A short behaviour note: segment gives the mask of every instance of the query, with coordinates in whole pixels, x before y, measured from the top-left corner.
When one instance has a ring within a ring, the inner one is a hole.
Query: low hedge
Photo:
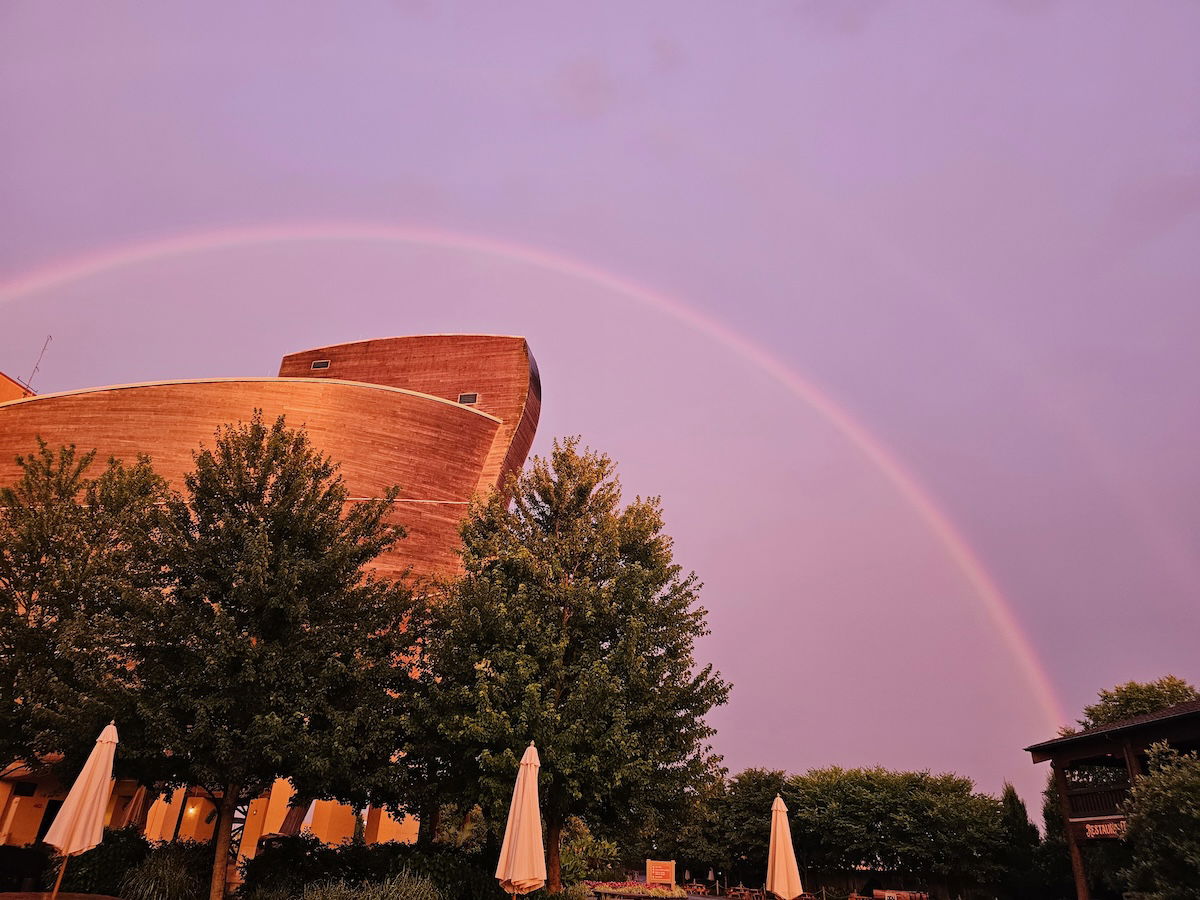
[[[151,845],[135,827],[106,831],[101,843],[91,850],[70,858],[62,883],[61,891],[119,896],[125,875],[147,858],[151,851]],[[59,872],[59,862],[53,861],[42,874],[42,886],[45,890],[51,890]]]
[[[213,848],[210,844],[188,841],[156,844],[141,862],[127,871],[122,881],[119,896],[125,900],[202,900],[208,896],[213,859]]]
[[[658,885],[652,887],[640,882],[587,882],[588,885],[598,898],[610,897],[615,898],[686,898],[686,890],[676,885],[670,887]]]
[[[324,845],[312,835],[297,835],[267,839],[254,858],[243,863],[243,884],[239,891],[239,897],[299,896],[309,885],[325,882],[344,882],[348,883],[379,882],[404,874],[425,877],[445,896],[454,900],[506,900],[507,895],[500,890],[490,868],[480,856],[449,848],[426,849],[399,843]]]
[[[308,885],[300,896],[298,900],[449,900],[426,878],[410,875],[400,875],[381,882],[357,884],[343,881],[319,882]]]

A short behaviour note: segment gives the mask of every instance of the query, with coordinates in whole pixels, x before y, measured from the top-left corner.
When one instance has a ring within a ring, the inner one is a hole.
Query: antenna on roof
[[[32,391],[31,385],[34,377],[40,369],[40,364],[43,358],[47,348],[52,339],[52,335],[48,334],[30,375],[28,379],[21,382],[24,387]]]

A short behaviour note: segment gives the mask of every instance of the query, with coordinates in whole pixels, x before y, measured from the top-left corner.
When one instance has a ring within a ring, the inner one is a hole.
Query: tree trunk
[[[547,892],[553,894],[562,892],[561,871],[561,839],[563,828],[563,818],[557,814],[547,814]]]
[[[219,807],[214,836],[214,857],[209,896],[210,900],[224,900],[226,880],[228,868],[234,816],[241,787],[235,784],[226,784]]]
[[[429,848],[435,843],[440,823],[441,806],[438,797],[434,796],[429,798],[420,805],[418,816],[418,827],[417,846],[424,848]]]

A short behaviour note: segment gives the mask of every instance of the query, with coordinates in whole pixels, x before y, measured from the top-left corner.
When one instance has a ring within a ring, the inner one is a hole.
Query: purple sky
[[[274,374],[283,353],[335,341],[408,333],[471,331],[526,334],[542,369],[546,399],[536,451],[569,432],[618,458],[628,492],[661,494],[681,562],[702,576],[713,632],[700,649],[736,684],[731,704],[712,717],[731,768],[873,764],[963,772],[991,791],[1009,778],[1030,798],[1045,777],[1019,748],[1053,734],[1055,701],[1072,717],[1103,686],[1172,672],[1200,683],[1200,477],[1197,466],[1200,310],[1200,5],[1182,2],[829,2],[598,4],[397,3],[5,4],[0,8],[0,370],[26,378],[47,333],[55,335],[34,385],[40,391],[175,377]],[[951,547],[858,444],[761,362],[771,356],[864,426],[895,463],[911,472],[994,578],[1059,698],[1042,697]],[[84,272],[78,259],[188,234],[303,228],[343,239],[221,246]],[[383,228],[464,235],[457,244],[345,238]],[[609,275],[607,282],[532,259],[566,256]],[[528,247],[524,257],[477,251],[479,240]],[[657,293],[691,312],[680,317],[645,299]],[[691,315],[717,323],[727,336],[696,328]]]

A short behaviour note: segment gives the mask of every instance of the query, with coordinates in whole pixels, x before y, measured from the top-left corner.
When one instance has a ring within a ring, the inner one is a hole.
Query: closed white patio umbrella
[[[134,794],[125,808],[120,815],[112,824],[112,828],[123,828],[139,823],[144,817],[150,799],[146,786],[138,786]]]
[[[44,839],[45,843],[55,846],[64,859],[52,893],[52,898],[57,896],[69,857],[90,850],[102,841],[105,816],[113,787],[112,775],[114,754],[118,739],[115,723],[110,723],[102,731],[83,768],[71,788]]]
[[[515,785],[496,873],[501,888],[512,895],[529,893],[543,886],[547,876],[538,795],[538,773],[540,762],[536,748],[532,741],[522,757]]]
[[[778,794],[772,803],[770,841],[766,883],[766,889],[781,900],[795,900],[803,891],[791,838],[786,805]]]

